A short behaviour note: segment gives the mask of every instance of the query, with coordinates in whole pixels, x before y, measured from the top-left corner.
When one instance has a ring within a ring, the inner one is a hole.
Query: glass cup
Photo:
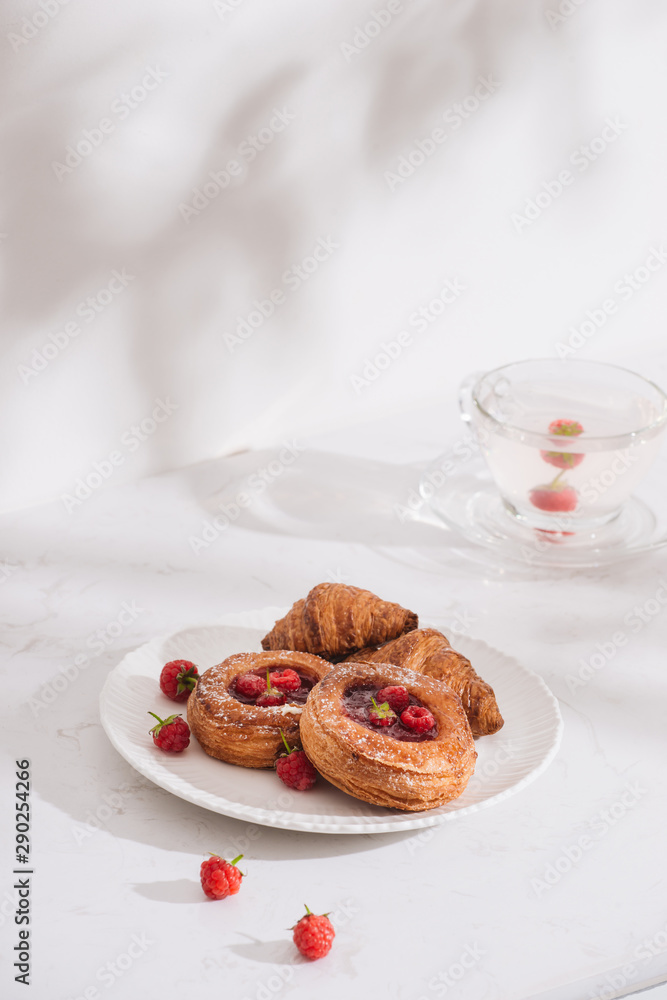
[[[508,513],[524,525],[541,530],[571,533],[591,531],[615,519],[657,455],[667,422],[667,396],[658,386],[637,374],[613,365],[583,360],[524,360],[470,377],[462,386],[460,399],[462,418],[470,423]]]

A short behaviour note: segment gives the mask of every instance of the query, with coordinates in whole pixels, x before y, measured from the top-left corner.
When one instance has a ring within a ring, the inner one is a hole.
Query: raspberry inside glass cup
[[[637,374],[615,366],[590,361],[553,359],[517,362],[470,379],[461,391],[462,418],[471,424],[508,514],[531,528],[565,535],[588,532],[615,519],[657,456],[667,422],[667,396],[658,386]]]

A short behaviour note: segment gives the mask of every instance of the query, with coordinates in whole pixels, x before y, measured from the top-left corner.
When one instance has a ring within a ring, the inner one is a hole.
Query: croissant
[[[394,603],[385,602],[369,591],[340,583],[321,583],[312,589],[306,598],[296,602],[285,617],[276,622],[273,629],[262,639],[263,650],[287,649],[308,652],[329,660],[342,657],[364,647],[379,645],[417,628],[418,616]]]
[[[358,661],[391,663],[445,682],[460,698],[474,737],[495,733],[502,728],[504,721],[499,710],[493,689],[476,673],[468,659],[451,648],[448,639],[436,629],[419,629],[402,636],[381,647],[363,649],[347,657],[348,661]]]

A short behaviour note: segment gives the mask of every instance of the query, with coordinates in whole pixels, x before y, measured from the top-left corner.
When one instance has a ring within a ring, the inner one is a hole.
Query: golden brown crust
[[[493,690],[475,671],[468,659],[452,649],[447,638],[436,629],[419,629],[386,644],[380,648],[363,649],[348,657],[349,661],[388,662],[433,677],[448,684],[461,700],[474,736],[488,735],[497,732],[504,724]]]
[[[337,787],[355,797],[377,805],[409,811],[426,810],[447,803],[461,794],[473,772],[476,756],[473,738],[460,702],[447,686],[428,677],[390,664],[342,663],[333,668],[311,692],[301,718],[301,738],[306,754],[323,776]],[[367,729],[344,713],[341,698],[347,689],[358,684],[373,684],[382,687],[388,684],[402,684],[434,714],[438,731],[436,738],[430,741],[410,743],[400,742],[378,730]]]
[[[384,601],[369,591],[343,584],[323,583],[313,588],[306,598],[296,602],[285,617],[276,622],[273,628],[262,641],[262,649],[285,649],[306,651],[328,659],[340,657],[367,646],[380,645],[418,627],[417,615],[397,604]]]
[[[241,702],[228,693],[228,689],[233,679],[239,674],[258,669],[281,670],[289,668],[318,681],[332,668],[328,662],[306,653],[283,651],[271,651],[259,653],[238,653],[203,673],[187,702],[187,715],[191,731],[207,754],[230,763],[253,768],[272,767],[277,757],[284,748],[281,736],[281,728],[290,746],[300,745],[299,728],[302,706],[288,703],[281,706],[261,707]]]

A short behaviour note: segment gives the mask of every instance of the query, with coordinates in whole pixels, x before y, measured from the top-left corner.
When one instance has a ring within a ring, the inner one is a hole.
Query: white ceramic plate
[[[197,662],[201,672],[235,652],[260,650],[260,640],[285,609],[269,609],[225,617],[220,625],[195,627],[152,641],[127,655],[108,676],[100,698],[101,723],[115,748],[138,772],[177,796],[218,813],[262,825],[310,832],[340,834],[369,834],[423,828],[461,817],[503,800],[524,788],[544,771],[557,752],[562,733],[562,720],[556,700],[540,677],[481,641],[457,637],[456,648],[470,658],[479,674],[493,686],[506,724],[499,733],[476,740],[478,756],[475,773],[463,795],[448,805],[424,812],[412,813],[377,807],[352,798],[320,778],[314,789],[299,793],[284,787],[273,772],[241,768],[207,756],[194,739],[184,753],[169,756],[155,747],[148,732],[153,722],[146,712],[153,711],[163,718],[181,708],[162,695],[157,682],[164,662],[183,657]]]

